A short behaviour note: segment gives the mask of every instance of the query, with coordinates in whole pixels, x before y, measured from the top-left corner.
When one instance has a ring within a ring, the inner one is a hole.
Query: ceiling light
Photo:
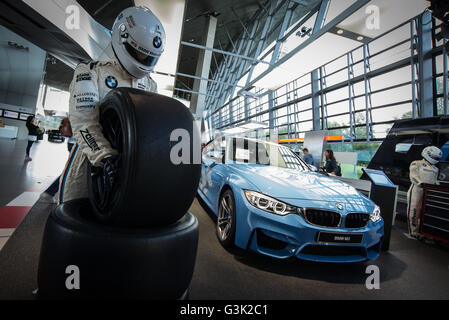
[[[340,35],[344,33],[344,30],[340,29],[337,31],[337,35],[338,34]]]
[[[357,39],[359,41],[361,41],[365,38],[362,36],[358,36]]]

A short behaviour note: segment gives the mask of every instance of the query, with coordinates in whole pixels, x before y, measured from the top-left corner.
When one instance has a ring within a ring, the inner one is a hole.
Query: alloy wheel
[[[217,220],[217,225],[219,236],[221,241],[225,241],[229,236],[231,232],[232,228],[232,222],[233,224],[232,217],[233,203],[230,194],[225,194],[222,198],[220,203],[218,219]]]

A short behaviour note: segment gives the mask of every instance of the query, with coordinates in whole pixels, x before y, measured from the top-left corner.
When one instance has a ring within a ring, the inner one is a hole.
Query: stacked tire
[[[89,198],[70,201],[59,206],[49,215],[42,244],[38,275],[39,298],[74,299],[106,298],[151,299],[177,299],[185,297],[192,277],[195,263],[198,239],[198,221],[188,210],[195,196],[200,177],[201,164],[193,162],[195,153],[201,148],[195,145],[195,138],[199,135],[193,121],[193,116],[183,104],[170,98],[129,88],[119,88],[110,92],[100,103],[100,122],[103,128],[103,133],[114,149],[118,150],[120,158],[117,182],[106,196],[101,183],[101,169],[89,166]],[[172,138],[175,130],[186,132],[192,139],[184,144],[183,152],[188,152],[192,161],[188,163],[178,163],[172,159],[172,150],[180,141]]]

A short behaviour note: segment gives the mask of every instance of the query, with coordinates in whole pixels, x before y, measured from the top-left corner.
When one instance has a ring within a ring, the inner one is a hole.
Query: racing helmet
[[[442,156],[442,151],[438,148],[434,146],[428,146],[430,147],[426,147],[422,152],[422,157],[431,164],[433,165],[437,164],[440,160]]]
[[[115,55],[123,67],[129,74],[138,79],[142,78],[152,71],[158,60],[164,50],[166,37],[164,29],[159,19],[146,7],[129,7],[121,12],[116,19],[112,28],[112,47]]]

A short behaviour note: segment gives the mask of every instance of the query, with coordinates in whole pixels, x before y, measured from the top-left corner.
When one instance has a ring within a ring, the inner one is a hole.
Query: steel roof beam
[[[365,5],[371,1],[369,0],[357,0],[357,1],[341,13],[335,18],[314,34],[308,39],[299,45],[294,49],[276,62],[276,63],[269,66],[269,68],[245,86],[241,91],[246,90],[264,77],[276,68],[291,58],[297,53],[305,48],[325,34],[331,29],[343,21],[354,13],[360,9]]]
[[[182,46],[183,45],[188,46],[200,49],[214,52],[219,53],[225,55],[236,57],[242,59],[247,60],[258,63],[270,64],[271,63],[265,61],[253,58],[247,56],[234,53],[227,51],[217,49],[200,45],[194,44],[189,42],[181,41]]]

